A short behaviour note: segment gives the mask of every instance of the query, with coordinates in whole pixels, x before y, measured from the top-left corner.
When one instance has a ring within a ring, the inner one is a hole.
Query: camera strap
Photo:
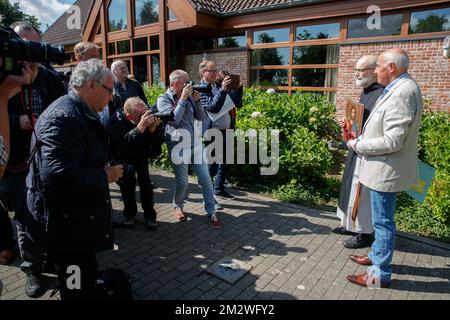
[[[23,172],[29,168],[29,166],[33,159],[35,155],[40,149],[42,145],[42,141],[38,140],[37,135],[34,128],[34,123],[32,113],[33,110],[32,105],[32,87],[31,83],[28,87],[28,101],[25,99],[24,90],[21,90],[20,94],[22,107],[29,119],[31,124],[33,135],[35,136],[36,142],[27,159],[22,163],[16,166],[8,166],[7,171],[11,173],[18,173]],[[23,85],[22,89],[25,87]]]

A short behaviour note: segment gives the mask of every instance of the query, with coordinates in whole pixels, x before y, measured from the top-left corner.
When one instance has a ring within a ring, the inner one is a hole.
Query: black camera
[[[191,84],[194,90],[200,93],[208,93],[208,94],[212,92],[212,88],[211,84],[203,83],[195,84],[195,82],[193,81],[191,81],[186,84]]]
[[[173,121],[174,119],[174,112],[172,111],[169,111],[165,112],[157,112],[153,113],[154,116],[160,119],[163,123],[168,123],[166,122]]]
[[[122,161],[115,159],[114,159],[110,161],[110,166],[122,165],[123,172],[123,176],[117,181],[119,184],[124,182],[124,180],[130,179],[134,174],[135,170],[134,166],[129,164],[125,163]]]
[[[3,60],[0,66],[0,81],[9,74],[21,75],[23,66],[20,61],[44,63],[57,63],[61,65],[64,63],[65,55],[64,47],[60,46],[53,46],[44,42],[35,42],[21,39],[14,30],[8,27],[4,27],[0,26],[0,56]]]

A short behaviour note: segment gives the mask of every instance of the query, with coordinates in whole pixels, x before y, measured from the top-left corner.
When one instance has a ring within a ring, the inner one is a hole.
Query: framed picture
[[[362,122],[364,111],[364,105],[348,98],[347,101],[344,121],[343,140],[346,142],[353,139],[357,138],[361,134],[362,128]]]

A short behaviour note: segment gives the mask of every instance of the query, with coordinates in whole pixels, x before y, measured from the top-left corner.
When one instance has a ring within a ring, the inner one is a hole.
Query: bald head
[[[395,48],[382,52],[379,56],[377,60],[377,67],[375,71],[377,74],[378,82],[384,86],[386,86],[396,79],[398,77],[404,73],[408,71],[409,65],[409,59],[408,55],[406,51],[400,48]]]
[[[366,88],[373,84],[373,83],[377,82],[377,76],[374,71],[376,67],[377,56],[371,55],[365,55],[358,60],[355,67],[355,85],[361,88]]]

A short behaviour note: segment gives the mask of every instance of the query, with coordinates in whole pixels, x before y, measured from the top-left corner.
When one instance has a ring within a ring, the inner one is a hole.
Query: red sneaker
[[[182,209],[178,208],[174,208],[174,214],[175,218],[179,220],[180,221],[185,221],[187,218],[186,214],[184,213]]]
[[[211,224],[214,229],[218,229],[222,228],[222,225],[220,221],[217,217],[215,213],[210,215],[209,214],[209,219]]]

